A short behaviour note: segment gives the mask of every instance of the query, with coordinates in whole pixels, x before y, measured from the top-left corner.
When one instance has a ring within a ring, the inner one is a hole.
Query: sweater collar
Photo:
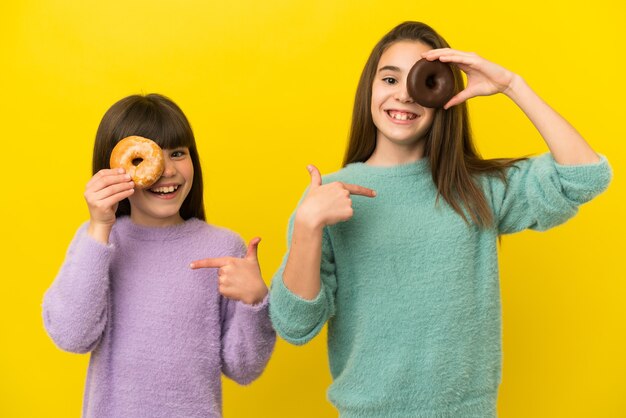
[[[367,175],[385,177],[400,177],[430,174],[430,166],[428,158],[422,158],[414,162],[390,166],[372,166],[362,162],[351,163],[347,166],[357,170]]]
[[[182,223],[165,227],[151,227],[143,226],[133,223],[129,216],[122,216],[115,222],[115,227],[121,236],[126,236],[130,238],[142,241],[168,241],[175,240],[189,236],[192,232],[197,230],[198,224],[204,222],[196,218],[192,218]]]

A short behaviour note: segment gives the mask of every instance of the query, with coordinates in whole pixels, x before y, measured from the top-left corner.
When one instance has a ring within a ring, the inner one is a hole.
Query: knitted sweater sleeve
[[[80,227],[70,245],[60,270],[54,281],[45,294],[43,302],[43,320],[46,331],[58,347],[66,351],[78,353],[85,353],[95,349],[101,337],[107,321],[109,278],[109,268],[114,251],[114,246],[100,243],[90,237],[87,233],[87,224]]]
[[[524,229],[545,230],[563,223],[575,215],[579,206],[591,200],[607,188],[612,175],[610,166],[605,156],[597,163],[567,166],[556,163],[550,153],[520,162],[507,170],[506,182],[492,177],[488,179],[491,204],[499,234],[515,233]]]
[[[301,345],[306,343],[315,337],[320,331],[328,319],[333,316],[335,308],[335,293],[337,286],[333,253],[327,229],[325,228],[323,234],[321,263],[320,267],[321,289],[315,299],[311,300],[303,299],[289,290],[283,282],[283,274],[289,252],[284,256],[282,264],[273,277],[270,293],[270,316],[275,329],[281,337],[292,344]],[[295,212],[289,220],[288,235],[288,243],[291,243]]]
[[[222,371],[226,376],[240,384],[249,384],[261,375],[269,360],[275,344],[276,335],[269,318],[269,296],[266,296],[263,301],[255,305],[250,305],[223,297],[221,299],[222,337],[221,351],[222,359]],[[240,242],[234,255],[238,257],[244,257],[246,250],[244,244]]]

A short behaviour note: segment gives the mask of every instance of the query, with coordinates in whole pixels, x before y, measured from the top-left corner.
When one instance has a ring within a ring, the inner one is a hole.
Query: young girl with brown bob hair
[[[256,252],[259,239],[253,239],[247,248],[237,233],[205,223],[201,169],[194,135],[185,115],[173,101],[159,94],[129,96],[117,102],[105,113],[97,132],[93,155],[93,176],[88,182],[84,194],[91,218],[78,229],[58,275],[46,293],[43,305],[44,325],[51,338],[63,350],[78,353],[91,353],[83,404],[83,417],[220,417],[222,413],[222,373],[240,384],[250,383],[262,373],[273,350],[276,335],[269,320],[267,289],[261,277]],[[153,139],[162,149],[165,170],[150,188],[137,188],[124,169],[110,169],[109,160],[115,144],[129,135]],[[228,269],[194,270],[190,264],[193,260],[209,256],[221,259],[220,266],[238,265],[237,274],[231,274]]]
[[[578,207],[606,189],[612,175],[606,158],[598,156],[572,126],[538,97],[521,77],[472,53],[454,50],[427,24],[406,21],[385,35],[373,49],[359,81],[354,108],[351,131],[343,169],[322,179],[315,166],[308,166],[312,182],[289,222],[289,250],[273,280],[270,296],[270,314],[276,331],[287,341],[301,345],[313,339],[327,322],[330,369],[333,379],[327,395],[343,417],[413,417],[494,417],[501,374],[501,321],[497,253],[498,236],[526,229],[545,230],[571,219]],[[484,160],[477,153],[470,133],[466,99],[503,93],[518,105],[544,138],[551,153],[535,158]],[[452,63],[456,85],[455,94],[441,110],[421,106],[407,94],[407,73],[420,58]],[[467,86],[463,87],[462,72],[467,75]]]

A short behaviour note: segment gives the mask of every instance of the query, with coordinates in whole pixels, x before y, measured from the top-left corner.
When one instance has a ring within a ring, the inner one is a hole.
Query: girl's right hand
[[[250,305],[255,305],[263,301],[268,291],[262,277],[257,254],[260,238],[256,237],[249,242],[246,255],[242,258],[225,256],[227,257],[209,258],[195,261],[190,264],[190,269],[207,268],[218,268],[218,289],[221,294],[226,297],[233,300],[238,300]]]
[[[95,238],[108,243],[108,233],[115,222],[115,215],[119,202],[133,194],[134,190],[134,184],[129,175],[125,173],[123,169],[102,169],[95,174],[86,185],[84,196],[87,203],[90,214],[90,223],[88,232]]]
[[[307,167],[311,177],[311,182],[309,190],[306,196],[296,212],[296,223],[305,225],[314,230],[319,230],[328,225],[332,225],[350,219],[353,215],[351,195],[359,195],[369,197],[376,197],[376,192],[368,188],[362,186],[337,182],[322,185],[322,179],[319,171],[313,164]]]
[[[428,50],[421,55],[429,61],[438,60],[444,62],[453,63],[467,75],[467,87],[453,97],[444,106],[444,110],[463,102],[473,97],[480,96],[487,96],[499,93],[504,93],[508,90],[515,79],[519,76],[499,65],[483,58],[475,53],[456,50],[449,48]]]

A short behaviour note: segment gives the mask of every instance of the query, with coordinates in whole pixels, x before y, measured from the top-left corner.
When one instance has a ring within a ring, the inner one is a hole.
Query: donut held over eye
[[[130,136],[120,140],[116,145],[112,151],[110,159],[110,166],[112,169],[117,168],[123,168],[127,174],[129,174],[136,187],[141,189],[148,188],[158,180],[162,174],[164,169],[164,162],[162,150],[154,141],[140,136]]]
[[[430,61],[421,58],[410,70],[407,77],[407,90],[410,97],[416,102],[424,107],[433,108],[441,108],[453,97],[455,86],[454,75],[449,64],[444,63],[438,60]]]

